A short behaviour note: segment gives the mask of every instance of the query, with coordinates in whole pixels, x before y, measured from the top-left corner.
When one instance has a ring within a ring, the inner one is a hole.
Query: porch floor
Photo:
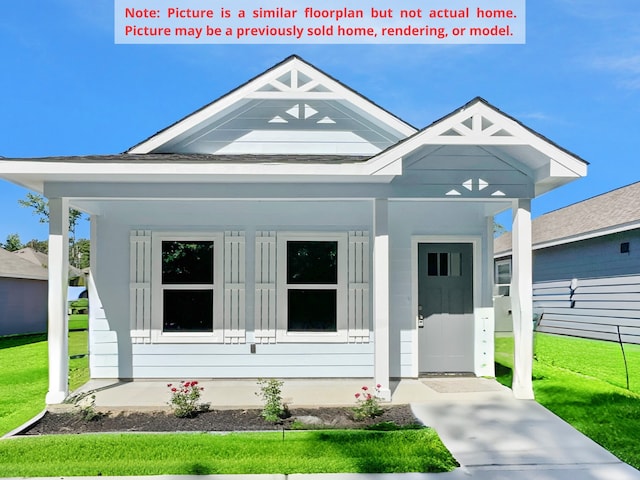
[[[123,410],[155,410],[167,408],[170,394],[167,384],[179,384],[180,380],[171,379],[126,381],[100,379],[91,381],[72,393],[76,395],[90,394],[95,395],[95,406],[100,409]],[[392,404],[424,403],[451,394],[476,394],[482,392],[503,392],[511,396],[511,391],[491,379],[471,377],[430,377],[418,379],[404,379],[391,382]],[[284,379],[283,392],[283,401],[291,407],[354,406],[355,396],[365,384],[370,390],[374,386],[371,381],[360,379]],[[263,405],[256,393],[259,389],[256,379],[229,380],[225,379],[198,379],[199,385],[203,387],[202,402],[210,402],[211,408],[218,409],[259,408]]]

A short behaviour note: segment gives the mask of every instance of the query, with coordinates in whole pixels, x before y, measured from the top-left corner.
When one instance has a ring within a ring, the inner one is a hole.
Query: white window
[[[152,239],[152,321],[153,340],[160,342],[215,342],[222,341],[223,310],[223,234],[192,234],[158,233],[153,232]]]
[[[278,289],[278,298],[277,341],[287,342],[312,341],[324,342],[329,341],[347,341],[347,233],[279,233],[277,247]]]
[[[494,279],[496,290],[497,295],[504,296],[508,296],[510,287],[511,279],[511,259],[503,259],[495,262],[495,277]]]

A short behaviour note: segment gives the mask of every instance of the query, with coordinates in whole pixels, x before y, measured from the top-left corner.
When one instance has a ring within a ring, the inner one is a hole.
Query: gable
[[[318,155],[375,155],[415,132],[414,128],[294,55],[242,86],[134,147],[127,153],[163,153],[237,155],[247,154],[270,155],[276,154],[291,155],[305,154]]]
[[[398,163],[402,164],[402,177],[396,177],[392,183],[424,186],[421,192],[424,196],[459,198],[532,198],[571,181],[586,175],[587,163],[489,104],[484,100],[478,97],[451,114],[433,123],[419,132],[376,156],[372,161],[389,169]]]

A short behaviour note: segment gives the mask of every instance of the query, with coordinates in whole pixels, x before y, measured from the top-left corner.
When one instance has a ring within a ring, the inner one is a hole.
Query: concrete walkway
[[[283,475],[211,475],[208,480],[236,480],[240,478],[254,480],[386,480],[394,479],[411,480],[511,480],[640,480],[640,472],[624,463],[534,401],[515,400],[510,390],[491,380],[479,378],[428,378],[418,380],[404,380],[391,386],[394,396],[393,404],[411,403],[415,415],[425,424],[435,429],[461,466],[453,472],[434,474],[351,474]],[[97,407],[109,409],[156,409],[166,407],[168,381],[115,382],[91,381],[82,391],[94,391]],[[362,380],[286,380],[283,392],[285,399],[292,407],[331,405],[353,405],[354,395],[362,386]],[[205,387],[204,400],[212,402],[212,407],[250,408],[261,406],[255,381],[230,381],[216,380],[200,382]],[[185,480],[187,476],[158,476],[158,480],[180,479]],[[124,477],[125,480],[146,477]],[[71,477],[75,480],[83,480],[83,477]]]
[[[589,480],[625,480],[640,479],[640,472],[626,464],[552,413],[534,401],[515,400],[508,389],[500,386],[500,391],[488,392],[454,392],[457,379],[444,379],[444,383],[451,382],[449,390],[420,403],[412,404],[414,414],[426,425],[432,426],[461,465],[457,471],[449,474],[441,474],[443,479],[468,478],[486,480],[515,479],[550,480],[554,479]]]

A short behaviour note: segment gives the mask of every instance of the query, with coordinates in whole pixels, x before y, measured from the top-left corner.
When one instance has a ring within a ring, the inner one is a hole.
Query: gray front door
[[[419,243],[418,248],[418,295],[419,369],[420,373],[473,372],[474,362],[473,265],[473,245],[469,243]]]

